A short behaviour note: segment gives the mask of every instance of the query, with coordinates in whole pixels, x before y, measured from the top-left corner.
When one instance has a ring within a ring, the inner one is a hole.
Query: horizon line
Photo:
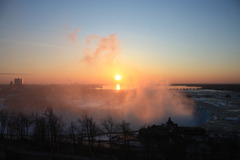
[[[0,74],[1,75],[33,75],[35,74],[27,73],[13,73],[3,72],[1,73]]]

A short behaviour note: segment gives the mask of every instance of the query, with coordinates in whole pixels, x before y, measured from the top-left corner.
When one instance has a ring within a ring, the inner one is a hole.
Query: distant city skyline
[[[18,75],[22,77],[26,84],[53,83],[85,83],[95,83],[102,84],[115,83],[114,77],[118,74],[122,76],[122,83],[131,84],[140,81],[144,83],[149,81],[167,83],[240,83],[240,2],[236,0],[203,0],[199,1],[181,0],[134,0],[130,1],[124,0],[120,1],[114,0],[74,0],[70,1],[64,0],[41,1],[33,0],[11,0],[0,2],[0,84],[7,84]]]

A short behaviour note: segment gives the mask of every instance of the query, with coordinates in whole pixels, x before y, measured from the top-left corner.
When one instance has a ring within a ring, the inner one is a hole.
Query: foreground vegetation
[[[86,115],[74,121],[68,123],[63,121],[61,116],[56,115],[51,107],[47,107],[42,114],[34,113],[28,114],[21,112],[10,112],[6,110],[0,110],[0,159],[6,160],[11,159],[36,159],[34,160],[51,159],[67,160],[76,159],[158,159],[167,160],[180,159],[184,160],[197,159],[201,160],[204,159],[239,159],[240,155],[238,152],[240,148],[240,142],[239,133],[224,133],[211,132],[207,133],[204,128],[198,127],[179,127],[169,119],[166,123],[159,126],[155,125],[143,127],[138,131],[132,131],[129,123],[125,121],[115,122],[112,117],[108,116],[101,120],[97,123],[93,118]]]

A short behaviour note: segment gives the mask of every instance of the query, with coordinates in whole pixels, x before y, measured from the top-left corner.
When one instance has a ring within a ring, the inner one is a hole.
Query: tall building
[[[21,78],[15,78],[14,81],[14,86],[19,87],[23,86],[23,79]]]

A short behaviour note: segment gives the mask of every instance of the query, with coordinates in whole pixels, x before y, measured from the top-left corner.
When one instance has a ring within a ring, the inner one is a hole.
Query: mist
[[[192,118],[193,111],[193,107],[194,103],[179,92],[167,89],[167,86],[162,86],[161,88],[157,88],[154,84],[152,87],[147,86],[143,88],[136,89],[135,93],[127,96],[121,109],[125,117],[130,121],[134,123],[149,124],[157,124],[165,122],[169,118],[167,117],[171,117],[174,121],[182,125],[192,125],[194,122],[190,121],[193,117]]]
[[[195,124],[193,114],[194,102],[186,97],[181,93],[175,90],[169,90],[166,85],[160,87],[152,83],[151,85],[139,88],[132,89],[128,89],[117,91],[113,89],[95,89],[91,86],[73,85],[54,85],[32,86],[27,86],[13,96],[9,96],[5,99],[4,104],[5,108],[15,112],[20,111],[29,113],[34,112],[43,113],[46,107],[52,107],[55,113],[62,116],[63,120],[67,122],[73,121],[86,115],[93,117],[94,120],[99,121],[110,115],[116,121],[120,121],[124,120],[129,122],[133,128],[137,129],[143,125],[158,124],[164,123],[170,116],[175,123],[187,126]]]
[[[83,62],[87,63],[90,65],[97,64],[101,64],[101,63],[105,64],[112,65],[113,62],[115,58],[119,53],[119,47],[118,42],[117,35],[113,34],[110,35],[106,37],[102,37],[97,35],[91,35],[87,37],[86,38],[86,43],[85,54],[82,60],[83,60]]]

